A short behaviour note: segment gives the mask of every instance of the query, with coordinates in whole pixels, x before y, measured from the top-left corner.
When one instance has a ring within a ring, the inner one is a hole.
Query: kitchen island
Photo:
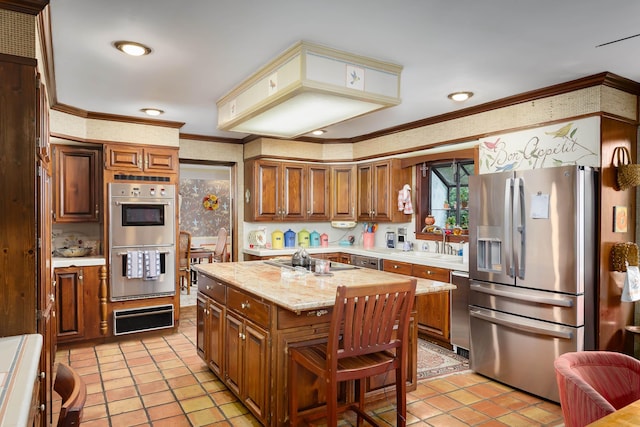
[[[193,267],[198,273],[198,316],[197,347],[200,357],[207,362],[209,367],[257,418],[263,425],[274,426],[287,425],[287,355],[289,346],[303,345],[311,341],[327,337],[337,286],[341,285],[354,286],[369,284],[380,285],[417,280],[416,295],[448,291],[456,288],[452,284],[344,265],[343,269],[336,268],[331,275],[302,274],[291,279],[291,270],[262,261],[247,262],[202,264]],[[306,371],[300,378],[300,409],[309,408],[323,403],[324,390],[315,377]],[[417,327],[412,319],[409,332],[408,390],[415,389],[417,380]],[[395,378],[393,373],[369,379],[367,389],[370,399],[384,398]],[[353,394],[352,384],[345,384],[341,390],[342,397]]]

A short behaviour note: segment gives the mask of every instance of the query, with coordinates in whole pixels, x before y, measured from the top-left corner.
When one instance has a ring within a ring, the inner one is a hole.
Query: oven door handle
[[[470,312],[470,316],[492,323],[499,325],[504,326],[523,331],[543,335],[550,336],[563,339],[572,340],[574,335],[570,332],[566,332],[547,329],[518,323],[485,314],[477,310],[471,309]]]
[[[570,299],[561,299],[537,296],[535,295],[526,295],[515,292],[492,289],[476,284],[470,285],[470,290],[477,292],[495,296],[499,296],[543,304],[564,307],[573,307],[573,301]]]
[[[124,205],[170,205],[171,203],[167,201],[154,201],[149,200],[145,201],[138,202],[134,201],[114,201],[115,206]]]

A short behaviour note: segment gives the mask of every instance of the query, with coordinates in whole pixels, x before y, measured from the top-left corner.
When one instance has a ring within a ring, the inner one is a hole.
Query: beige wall
[[[36,58],[36,30],[36,17],[26,14],[3,9],[0,9],[0,53],[31,58]]]

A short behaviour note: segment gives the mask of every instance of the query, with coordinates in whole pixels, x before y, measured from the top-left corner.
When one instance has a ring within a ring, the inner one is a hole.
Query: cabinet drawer
[[[433,280],[448,283],[450,282],[450,270],[442,268],[429,266],[418,265],[414,264],[412,270],[412,276]]]
[[[329,307],[328,308],[306,311],[297,314],[288,310],[282,309],[278,309],[277,319],[278,321],[278,329],[284,329],[303,326],[323,324],[327,324],[330,322],[333,308]]]
[[[227,302],[227,308],[233,310],[255,323],[264,327],[268,327],[269,321],[269,305],[243,292],[228,287]]]
[[[198,281],[197,279],[199,293],[201,292],[216,301],[222,304],[226,304],[226,286],[224,283],[220,282],[198,272]]]
[[[389,260],[384,260],[383,265],[383,270],[389,272],[406,275],[412,275],[412,264],[404,262],[393,261]]]

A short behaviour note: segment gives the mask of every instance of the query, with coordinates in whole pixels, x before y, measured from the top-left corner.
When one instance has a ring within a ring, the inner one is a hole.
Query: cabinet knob
[[[393,265],[394,270],[395,269],[398,269],[400,267],[397,265]]]
[[[41,379],[45,379],[46,377],[46,372],[42,371],[41,371],[39,376],[40,376]]]
[[[209,290],[211,290],[213,288],[211,287],[212,286],[206,285],[206,289]]]
[[[247,300],[247,302],[243,302],[241,305],[242,310],[243,309],[247,309],[250,308],[250,304]]]
[[[245,340],[246,336],[241,332],[240,331],[239,335],[238,335],[241,340]]]
[[[428,270],[426,271],[427,275],[432,275],[433,274],[432,271]]]
[[[45,403],[41,404],[39,408],[41,412],[44,412],[46,408],[45,404],[43,404]]]

